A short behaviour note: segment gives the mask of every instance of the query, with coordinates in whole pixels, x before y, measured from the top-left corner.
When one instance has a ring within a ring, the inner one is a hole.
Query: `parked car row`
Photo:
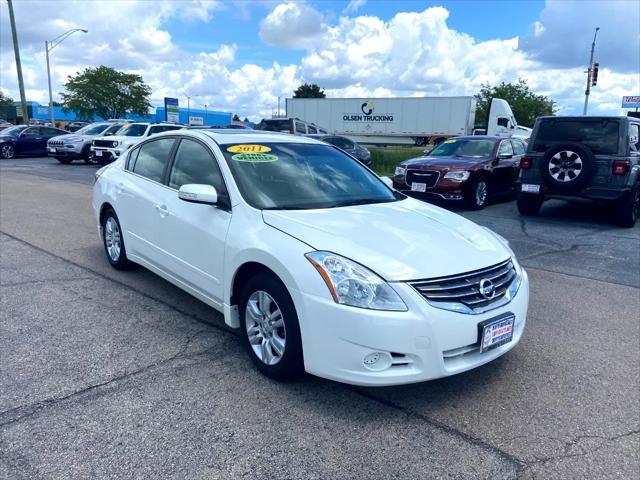
[[[590,200],[605,204],[611,208],[615,222],[622,227],[633,227],[640,213],[640,119],[632,117],[541,117],[537,119],[527,145],[522,139],[484,136],[457,137],[445,141],[422,157],[403,161],[396,167],[392,182],[396,189],[409,195],[426,199],[433,198],[450,201],[461,201],[474,210],[483,208],[491,196],[517,192],[517,204],[519,212],[524,215],[536,215],[547,199]]]
[[[0,156],[5,159],[10,159],[17,155],[24,155],[43,156],[47,155],[47,141],[56,136],[69,134],[65,131],[54,127],[19,125],[0,130]]]

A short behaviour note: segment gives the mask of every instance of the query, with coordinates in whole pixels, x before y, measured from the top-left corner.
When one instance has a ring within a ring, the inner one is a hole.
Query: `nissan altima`
[[[92,197],[96,221],[108,262],[118,270],[140,264],[223,313],[226,324],[239,330],[243,343],[256,368],[279,381],[307,373],[351,384],[378,386],[425,381],[473,369],[504,354],[518,343],[524,331],[528,305],[528,278],[504,238],[453,213],[401,194],[340,149],[313,139],[277,133],[211,129],[170,131],[146,139],[97,173]]]

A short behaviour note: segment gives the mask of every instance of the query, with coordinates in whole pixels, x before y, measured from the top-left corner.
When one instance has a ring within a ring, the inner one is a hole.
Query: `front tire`
[[[101,220],[103,244],[107,258],[112,267],[119,270],[123,270],[130,269],[133,264],[127,259],[122,230],[117,216],[113,209],[109,208],[103,215]]]
[[[257,369],[270,378],[280,381],[290,380],[299,377],[304,371],[301,339],[298,319],[294,304],[284,284],[274,274],[260,273],[249,280],[243,290],[240,301],[240,317],[242,342]]]
[[[616,224],[625,228],[630,228],[634,226],[640,212],[640,185],[636,185],[629,195],[617,206],[614,219]]]
[[[542,197],[538,195],[534,195],[518,192],[517,199],[517,204],[518,210],[520,214],[529,216],[533,216],[537,215],[544,201]]]
[[[84,149],[83,154],[83,159],[86,165],[97,165],[97,161],[93,155],[89,146],[88,146]]]
[[[0,147],[0,156],[5,159],[10,159],[14,157],[15,155],[15,150],[14,146],[9,144],[5,144]]]
[[[486,206],[488,199],[489,192],[487,180],[483,178],[478,178],[473,184],[469,192],[465,196],[465,202],[468,207],[473,210],[481,210]]]

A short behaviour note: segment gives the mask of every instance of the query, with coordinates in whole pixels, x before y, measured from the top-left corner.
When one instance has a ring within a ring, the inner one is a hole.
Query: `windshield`
[[[478,158],[489,157],[492,155],[495,145],[495,140],[477,139],[451,139],[445,141],[429,153],[429,156],[444,157],[444,156],[472,158]]]
[[[1,135],[17,135],[24,129],[28,127],[24,125],[19,125],[21,126],[15,126],[7,128],[1,131],[0,132]]]
[[[118,131],[118,135],[123,136],[143,136],[147,128],[147,124],[128,124],[123,127]]]
[[[331,146],[295,143],[269,143],[267,144],[239,144],[222,146],[225,157],[237,185],[244,199],[252,206],[259,209],[302,209],[325,208],[395,201],[405,197],[394,193],[378,177],[355,160]]]
[[[81,135],[98,135],[104,132],[108,126],[109,125],[100,124],[102,125],[88,125],[80,129],[76,132],[76,134]]]
[[[264,120],[256,126],[256,129],[278,132],[285,131],[291,131],[291,125],[292,121],[289,119],[282,119],[280,120]]]
[[[116,124],[118,125],[112,125],[108,128],[105,130],[103,135],[116,135],[120,130],[124,128],[125,127],[121,124]]]

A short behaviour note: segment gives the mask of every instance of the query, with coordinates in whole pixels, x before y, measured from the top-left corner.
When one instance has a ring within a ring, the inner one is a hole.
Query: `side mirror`
[[[379,178],[381,178],[382,182],[390,188],[393,189],[393,181],[387,176],[383,176]]]
[[[431,152],[433,150],[428,148],[424,150],[423,153],[424,156],[428,156]]]
[[[211,205],[216,205],[218,202],[218,197],[216,189],[212,185],[196,184],[186,184],[181,186],[178,192],[178,197],[182,200],[187,202]]]

